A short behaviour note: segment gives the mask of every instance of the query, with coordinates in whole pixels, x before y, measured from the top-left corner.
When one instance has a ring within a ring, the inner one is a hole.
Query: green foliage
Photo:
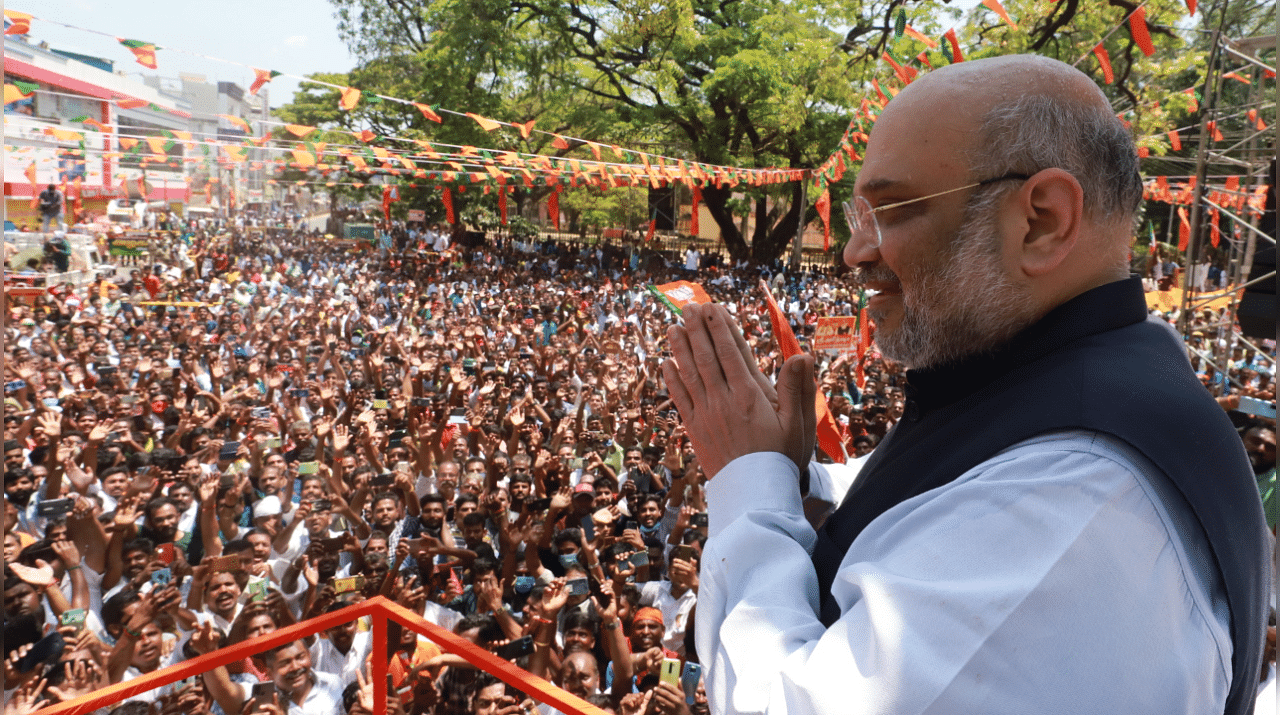
[[[1149,59],[1136,49],[1126,26],[1111,32],[1138,5],[1134,0],[1080,1],[1005,0],[1004,5],[1021,26],[1015,31],[982,5],[965,14],[940,0],[856,0],[846,3],[780,0],[333,0],[342,37],[362,61],[349,75],[318,75],[333,83],[514,122],[537,121],[537,129],[714,164],[739,167],[815,167],[834,151],[851,115],[864,97],[874,98],[873,77],[885,88],[900,85],[881,55],[922,70],[921,52],[934,68],[951,61],[945,41],[933,51],[904,31],[906,24],[935,40],[955,26],[967,58],[1029,51],[1063,59],[1102,79],[1090,49],[1104,37],[1117,80],[1103,89],[1154,156],[1166,153],[1168,129],[1191,124],[1190,98],[1180,92],[1203,81],[1207,30],[1221,26],[1235,38],[1275,30],[1275,2],[1267,0],[1219,0],[1189,21],[1182,0],[1152,0],[1144,5],[1157,53]],[[429,121],[411,106],[363,101],[352,113],[337,110],[338,91],[306,87],[280,115],[292,122],[438,142],[588,158],[587,148],[554,149],[551,135],[536,130],[527,141],[507,127],[488,134],[472,121],[446,114],[443,124]],[[815,221],[813,188],[803,217],[800,213],[800,186],[795,183],[764,187],[704,188],[703,198],[732,256],[769,260],[781,254],[801,221]],[[560,204],[575,225],[631,225],[644,189],[599,191],[566,190]],[[850,166],[843,181],[832,185],[834,240],[846,234],[837,204],[848,196],[857,169]],[[510,215],[545,199],[547,188],[516,187]],[[456,196],[464,215],[472,203],[492,207],[493,197]],[[740,218],[752,214],[753,235],[740,235]],[[1227,100],[1250,89],[1224,85]],[[423,204],[439,203],[432,190],[421,191]],[[1262,118],[1274,125],[1273,101]]]

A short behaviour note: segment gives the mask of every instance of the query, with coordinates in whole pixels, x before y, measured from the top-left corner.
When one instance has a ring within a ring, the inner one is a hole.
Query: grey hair
[[[977,177],[984,178],[1010,172],[1032,174],[1047,168],[1060,168],[1072,174],[1082,186],[1084,197],[1084,215],[1095,221],[1132,220],[1143,194],[1136,149],[1129,132],[1110,110],[1091,103],[1067,101],[1046,94],[1028,93],[996,105],[983,116],[971,161]]]

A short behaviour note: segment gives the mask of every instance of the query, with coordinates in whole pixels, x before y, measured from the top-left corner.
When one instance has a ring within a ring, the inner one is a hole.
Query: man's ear
[[[1017,202],[1019,226],[1024,232],[1017,259],[1022,272],[1029,277],[1039,277],[1059,267],[1076,246],[1081,227],[1083,208],[1083,190],[1078,180],[1066,170],[1051,168],[1040,171],[1027,180],[1016,196]]]

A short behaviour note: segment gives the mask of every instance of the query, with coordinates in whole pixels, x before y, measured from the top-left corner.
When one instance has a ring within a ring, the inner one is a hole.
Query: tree
[[[864,0],[838,4],[799,0],[647,0],[332,0],[337,10],[340,32],[363,64],[349,76],[352,84],[412,100],[519,122],[536,120],[539,129],[711,164],[740,167],[816,168],[831,154],[861,101],[902,86],[883,56],[914,72],[951,61],[946,43],[933,51],[896,27],[905,20],[924,35],[935,39],[954,26],[968,58],[1023,51],[1051,55],[1101,76],[1090,50],[1104,38],[1117,78],[1104,88],[1153,154],[1165,151],[1158,139],[1184,118],[1191,99],[1180,93],[1203,67],[1203,53],[1193,52],[1181,0],[1152,0],[1144,5],[1157,53],[1150,59],[1139,53],[1126,27],[1114,31],[1139,0],[1108,0],[1104,2],[1009,0],[1004,4],[1021,25],[1016,31],[983,6],[964,14],[937,0]],[[704,186],[703,199],[733,257],[768,261],[781,254],[802,221],[815,220],[812,204],[801,215],[800,186],[794,182],[766,187]],[[526,140],[505,129],[492,134],[452,115],[437,125],[405,105],[384,103],[355,111],[376,133],[465,145],[514,147],[531,153],[584,156],[581,148],[555,149],[548,135],[536,132]],[[1217,1],[1225,12],[1252,18],[1275,14],[1262,0]],[[828,176],[834,205],[848,195],[857,167],[850,167],[843,182]],[[736,196],[751,203],[753,233],[743,236]],[[515,205],[543,199],[546,189],[518,187]],[[831,226],[838,241],[846,232],[838,219]]]

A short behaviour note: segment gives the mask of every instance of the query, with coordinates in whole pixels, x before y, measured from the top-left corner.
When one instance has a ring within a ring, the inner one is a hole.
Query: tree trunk
[[[761,199],[758,204],[757,215],[762,220],[758,223],[752,245],[752,256],[758,263],[768,263],[778,258],[796,237],[801,208],[801,183],[791,182],[791,204],[787,212],[772,226],[767,227],[767,214],[764,209],[765,200]]]
[[[726,187],[717,187],[707,186],[702,189],[702,195],[703,203],[720,229],[722,239],[731,257],[736,260],[750,257],[750,250],[745,241],[744,237],[734,222],[734,217],[727,207],[727,203],[731,196],[731,190]]]

